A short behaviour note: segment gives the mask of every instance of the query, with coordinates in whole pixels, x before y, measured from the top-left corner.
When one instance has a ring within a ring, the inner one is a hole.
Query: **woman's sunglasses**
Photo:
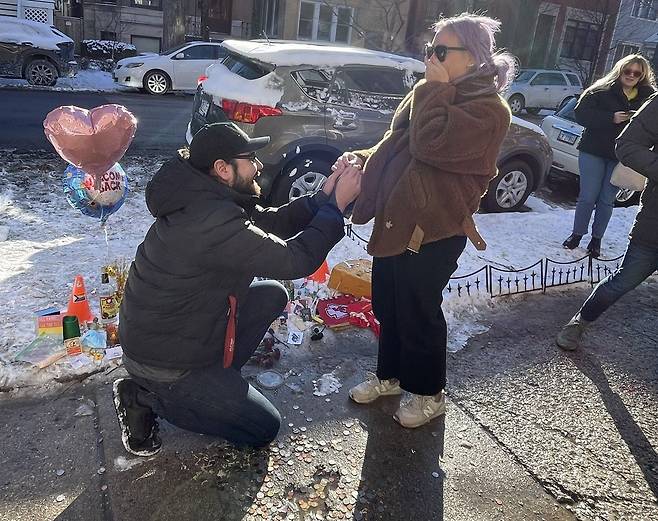
[[[439,62],[445,62],[446,58],[449,51],[467,51],[468,49],[461,47],[451,47],[443,45],[438,45],[434,46],[430,43],[425,44],[425,55],[428,60],[432,57],[433,54],[436,55]]]
[[[640,78],[643,74],[643,72],[641,71],[628,69],[624,69],[623,71],[623,75],[635,78]]]

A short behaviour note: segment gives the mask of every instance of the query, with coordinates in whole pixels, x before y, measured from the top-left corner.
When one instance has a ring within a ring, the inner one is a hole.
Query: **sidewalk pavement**
[[[150,520],[232,520],[317,519],[449,521],[613,519],[649,520],[658,518],[658,464],[654,447],[658,443],[657,366],[656,352],[655,281],[626,297],[605,319],[605,328],[592,331],[583,350],[574,354],[559,353],[552,342],[559,324],[567,320],[587,294],[586,289],[546,295],[531,295],[508,304],[498,300],[498,310],[482,320],[494,324],[490,331],[472,340],[464,350],[449,357],[449,401],[447,417],[418,430],[404,430],[391,420],[397,401],[392,396],[365,407],[349,402],[346,391],[375,366],[375,344],[369,332],[349,331],[311,344],[310,349],[286,352],[276,369],[283,373],[296,371],[286,382],[300,384],[303,395],[286,386],[266,392],[285,417],[278,441],[264,450],[235,449],[219,441],[162,424],[163,452],[152,458],[138,458],[125,453],[120,443],[109,383],[122,371],[90,378],[81,384],[68,384],[45,398],[0,400],[0,521],[53,520],[115,521]],[[332,371],[344,384],[338,393],[323,397],[313,396],[313,380]],[[248,372],[256,376],[259,368],[251,367]]]

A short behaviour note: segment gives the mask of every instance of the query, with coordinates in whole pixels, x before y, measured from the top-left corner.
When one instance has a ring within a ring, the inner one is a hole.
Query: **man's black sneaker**
[[[150,407],[140,404],[137,399],[140,388],[133,380],[126,378],[115,381],[113,387],[114,403],[121,432],[122,442],[125,448],[129,453],[139,456],[151,456],[157,454],[161,448],[161,441],[158,435],[158,424],[155,415]]]
[[[589,255],[590,255],[594,258],[599,258],[601,253],[601,239],[592,237],[587,247],[587,251]]]
[[[564,248],[572,250],[578,247],[582,239],[582,235],[572,234],[562,243]]]

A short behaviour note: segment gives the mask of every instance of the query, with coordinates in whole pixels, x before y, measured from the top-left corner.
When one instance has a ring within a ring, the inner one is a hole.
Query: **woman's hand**
[[[357,166],[362,168],[364,163],[362,159],[358,156],[352,152],[345,152],[338,158],[332,167],[332,171],[340,171],[344,168],[351,166]]]
[[[447,83],[450,81],[450,77],[447,71],[443,65],[437,59],[435,54],[433,54],[429,59],[425,59],[426,70],[425,75],[425,79],[429,82],[434,82]]]
[[[630,115],[628,112],[620,111],[614,113],[613,120],[615,124],[619,124],[624,123],[630,120]]]

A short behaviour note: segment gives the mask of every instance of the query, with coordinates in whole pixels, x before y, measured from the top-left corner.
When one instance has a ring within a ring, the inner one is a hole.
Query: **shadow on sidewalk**
[[[445,417],[435,420],[428,425],[417,429],[405,429],[395,424],[392,415],[399,403],[396,398],[380,399],[375,405],[364,407],[360,415],[367,423],[368,436],[358,490],[357,513],[363,505],[368,505],[366,514],[354,516],[354,520],[407,520],[422,512],[426,513],[424,519],[443,521],[444,504],[443,497],[445,475],[441,469],[439,459],[443,457],[444,447]]]
[[[598,357],[590,352],[584,351],[578,351],[568,355],[581,372],[598,388],[605,407],[613,420],[620,435],[626,444],[641,470],[648,485],[656,499],[658,499],[658,474],[655,469],[658,469],[658,455],[640,427],[635,421],[619,395],[611,387]]]

